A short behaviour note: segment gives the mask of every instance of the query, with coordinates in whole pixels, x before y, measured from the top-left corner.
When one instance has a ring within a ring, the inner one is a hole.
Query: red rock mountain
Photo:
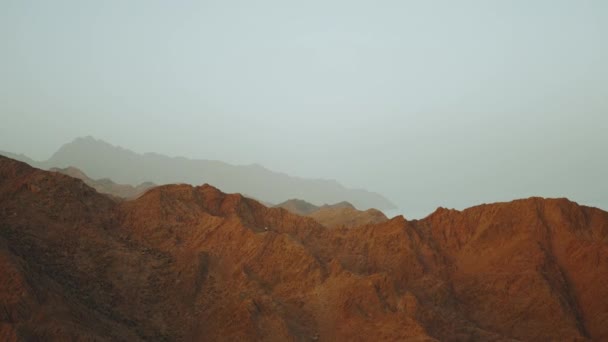
[[[299,216],[280,208],[270,208],[237,194],[226,194],[211,186],[170,185],[153,188],[135,200],[116,202],[77,179],[61,174],[39,170],[0,156],[0,341],[40,340],[199,341],[333,341],[472,340],[491,341],[514,340],[607,340],[608,332],[608,213],[562,199],[533,198],[474,207],[463,211],[440,209],[422,220],[409,222],[400,216],[383,223],[350,228],[328,229],[310,218]]]

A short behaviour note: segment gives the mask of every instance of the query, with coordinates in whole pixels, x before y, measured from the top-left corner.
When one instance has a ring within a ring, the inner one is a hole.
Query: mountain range
[[[159,184],[185,183],[192,184],[210,183],[227,192],[239,192],[268,203],[279,203],[291,198],[299,198],[315,204],[332,203],[347,200],[359,208],[366,209],[370,208],[389,209],[395,208],[394,204],[380,194],[358,189],[349,189],[332,180],[308,179],[290,176],[286,174],[271,171],[259,165],[236,166],[219,161],[189,159],[182,157],[170,157],[154,153],[139,154],[121,147],[115,146],[89,136],[77,139],[64,145],[46,161],[39,162],[25,156],[2,151],[2,155],[25,162],[35,167],[43,169],[75,167],[94,179],[110,179],[117,183],[135,186],[148,182]]]
[[[210,185],[173,184],[154,187],[133,200],[121,200],[99,193],[79,179],[61,173],[41,170],[9,158],[0,158],[0,341],[58,340],[133,341],[462,341],[575,341],[608,340],[608,212],[563,199],[532,198],[476,206],[462,211],[440,208],[422,220],[407,221],[402,215],[383,222],[355,227],[328,228],[309,217],[297,215],[282,208],[270,208],[240,194],[227,194]]]
[[[291,199],[280,204],[275,205],[259,202],[265,205],[283,208],[295,214],[310,217],[321,224],[329,228],[342,227],[354,227],[368,224],[384,222],[389,219],[382,212],[376,209],[369,209],[362,211],[355,208],[351,203],[344,201],[330,205],[326,204],[320,206],[316,206],[303,200],[295,199]],[[63,168],[51,168],[49,171],[61,173],[80,180],[100,193],[105,194],[119,200],[125,200],[134,199],[140,196],[150,189],[157,186],[153,183],[148,182],[140,184],[136,187],[130,185],[118,184],[107,178],[95,180],[89,177],[82,171],[74,167]]]

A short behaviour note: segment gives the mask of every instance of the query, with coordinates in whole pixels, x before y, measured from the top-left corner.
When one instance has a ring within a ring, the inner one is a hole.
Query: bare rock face
[[[263,341],[478,340],[607,340],[608,332],[608,213],[598,209],[580,206],[565,199],[534,198],[474,207],[463,211],[440,209],[422,220],[408,221],[400,216],[384,222],[353,227],[328,228],[309,217],[299,216],[281,208],[270,208],[238,194],[226,194],[211,186],[168,185],[154,188],[134,200],[117,202],[95,191],[80,180],[58,173],[42,171],[0,156],[0,340],[108,340]]]

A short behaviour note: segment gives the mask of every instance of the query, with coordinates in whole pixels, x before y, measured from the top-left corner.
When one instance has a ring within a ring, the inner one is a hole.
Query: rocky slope
[[[471,340],[608,340],[608,213],[598,209],[580,206],[565,199],[534,198],[474,207],[463,211],[440,209],[421,221],[408,221],[400,217],[382,223],[350,228],[328,229],[310,218],[295,215],[282,208],[268,208],[239,194],[225,194],[211,186],[168,185],[154,188],[135,200],[116,202],[69,176],[39,170],[0,156],[0,294],[0,340],[168,340],[268,341]]]
[[[316,206],[303,200],[297,199],[291,199],[275,206],[279,208],[283,208],[295,214],[310,217],[321,224],[328,228],[345,227],[356,227],[364,225],[386,222],[388,219],[381,211],[374,209],[370,209],[362,211],[357,209],[350,203],[344,201],[330,205],[326,204],[322,206]]]

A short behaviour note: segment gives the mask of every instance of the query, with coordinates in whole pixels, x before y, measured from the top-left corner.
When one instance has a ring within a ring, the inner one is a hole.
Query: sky
[[[608,210],[608,2],[602,0],[472,1],[283,1],[142,1],[52,1],[0,0],[0,150],[21,153],[44,161],[63,144],[86,134],[135,151],[218,160],[236,164],[260,164],[270,169],[301,177],[335,179],[347,186],[377,191],[392,200],[408,218],[421,218],[439,206],[460,209],[473,205],[532,196],[563,197]]]

